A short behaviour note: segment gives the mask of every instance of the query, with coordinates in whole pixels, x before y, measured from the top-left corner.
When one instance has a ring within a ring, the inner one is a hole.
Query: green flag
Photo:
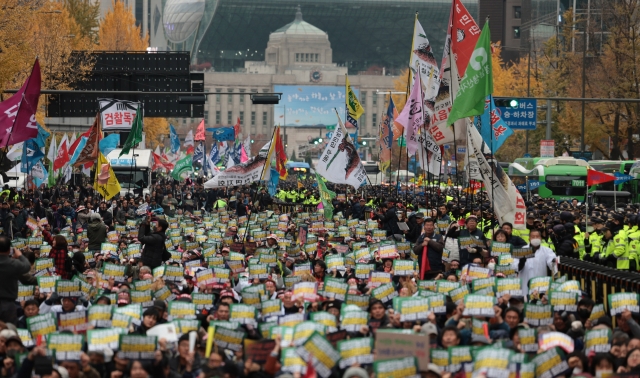
[[[316,173],[316,177],[318,184],[318,186],[322,203],[323,203],[324,215],[326,219],[333,219],[333,209],[332,200],[336,197],[335,193],[327,189],[325,184],[321,176]]]
[[[177,162],[171,174],[174,179],[180,181],[182,180],[181,175],[183,173],[187,171],[191,171],[192,169],[192,155],[190,154],[185,157]]]
[[[49,167],[48,186],[50,187],[54,187],[55,185],[55,171],[53,167],[53,161],[50,161],[49,163]]]
[[[447,121],[447,125],[451,125],[457,120],[466,117],[482,115],[484,111],[486,97],[493,92],[491,52],[489,23],[487,21],[484,26],[468,65],[464,76],[460,83],[459,89],[453,103],[452,108]]]
[[[142,136],[143,126],[142,117],[140,109],[136,113],[135,119],[134,119],[131,130],[123,147],[119,156],[129,153],[130,149],[133,148],[142,141]]]

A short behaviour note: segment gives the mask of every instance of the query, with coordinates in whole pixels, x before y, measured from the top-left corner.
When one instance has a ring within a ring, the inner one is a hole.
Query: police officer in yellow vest
[[[591,261],[597,262],[595,258],[597,254],[601,254],[602,250],[603,242],[603,234],[602,229],[604,226],[604,221],[597,217],[591,217],[591,223],[595,231],[585,234],[588,235],[587,241],[585,244],[585,248],[587,255],[586,260]]]
[[[640,231],[638,228],[638,218],[635,214],[627,217],[629,226],[629,230],[627,231],[628,241],[628,245],[627,247],[630,261],[629,270],[633,271],[637,271],[639,266],[640,246]]]
[[[628,239],[627,234],[623,227],[624,216],[620,214],[615,213],[612,215],[612,219],[607,225],[611,230],[613,234],[614,248],[613,253],[616,259],[616,268],[622,270],[629,270],[629,252],[627,248]]]

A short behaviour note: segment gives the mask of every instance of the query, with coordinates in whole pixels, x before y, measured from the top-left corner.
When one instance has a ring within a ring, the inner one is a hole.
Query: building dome
[[[163,23],[166,36],[168,40],[174,43],[178,43],[183,42],[196,31],[203,16],[205,8],[205,0],[168,0],[165,5],[163,17]]]
[[[307,22],[303,21],[302,14],[300,6],[298,6],[296,14],[294,21],[278,29],[271,34],[302,35],[320,35],[324,36],[326,33],[320,29],[312,25]]]

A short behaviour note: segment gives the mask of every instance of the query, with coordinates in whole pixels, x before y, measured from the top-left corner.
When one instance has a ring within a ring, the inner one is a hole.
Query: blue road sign
[[[496,107],[500,112],[502,118],[509,127],[513,129],[532,130],[536,130],[537,110],[537,100],[524,99],[519,101],[517,108],[505,107]]]

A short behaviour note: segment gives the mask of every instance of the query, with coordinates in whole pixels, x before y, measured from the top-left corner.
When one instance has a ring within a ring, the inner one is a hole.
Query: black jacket
[[[417,216],[414,215],[410,216],[408,220],[407,225],[409,227],[409,231],[408,232],[405,236],[406,240],[412,243],[416,243],[416,242],[420,236],[422,231],[422,225],[417,223],[416,217]]]
[[[378,214],[377,217],[382,223],[384,228],[387,232],[387,237],[395,234],[402,234],[397,223],[399,222],[396,212],[396,208],[392,207],[387,210],[383,215]]]
[[[427,246],[427,257],[430,267],[430,272],[444,272],[445,267],[442,261],[442,257],[444,248],[444,239],[442,235],[436,232],[433,235],[429,236],[430,240]],[[422,244],[426,235],[423,234],[419,236],[413,250],[418,258],[418,269],[421,269],[422,265],[422,258],[423,248]]]
[[[164,232],[151,232],[149,225],[144,222],[140,225],[139,234],[139,240],[144,247],[142,254],[142,261],[144,265],[148,266],[152,269],[159,267],[162,263],[162,254],[166,248],[165,244],[166,236]]]

